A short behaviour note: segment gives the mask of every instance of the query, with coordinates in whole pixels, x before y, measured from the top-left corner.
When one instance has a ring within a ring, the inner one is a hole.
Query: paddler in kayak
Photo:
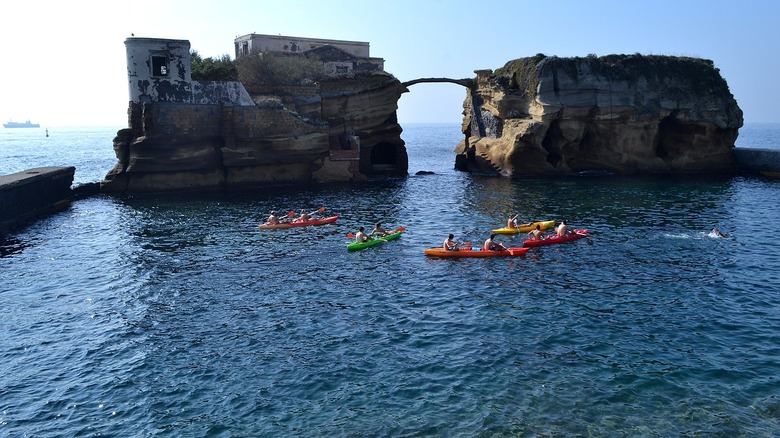
[[[516,228],[518,227],[517,220],[518,215],[516,214],[512,216],[511,216],[508,218],[506,227],[509,228]]]
[[[307,213],[305,209],[302,209],[299,217],[294,220],[296,222],[308,221],[312,219],[311,215],[308,213]]]
[[[533,240],[542,240],[544,239],[544,235],[541,230],[541,225],[537,224],[535,229],[527,233],[530,239]]]
[[[449,234],[447,238],[443,243],[443,249],[449,251],[455,251],[459,250],[459,242],[454,241],[454,234]]]
[[[568,227],[567,222],[566,220],[562,220],[561,224],[557,227],[557,236],[562,238],[567,236],[572,233],[571,232],[570,228]]]
[[[371,233],[370,233],[372,237],[376,235],[384,236],[390,233],[383,229],[380,222],[377,222],[374,228]]]
[[[361,226],[355,236],[355,241],[359,243],[362,243],[367,241],[371,239],[365,232],[364,227]]]
[[[276,211],[271,211],[269,216],[265,223],[267,225],[277,225],[281,222],[280,221],[277,215]]]
[[[500,243],[494,241],[496,234],[491,234],[488,239],[484,243],[483,250],[490,251],[503,251],[507,249]]]

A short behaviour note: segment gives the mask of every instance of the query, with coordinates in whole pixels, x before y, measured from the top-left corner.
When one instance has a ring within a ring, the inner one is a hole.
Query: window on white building
[[[168,65],[168,60],[167,56],[156,56],[152,55],[152,76],[157,76],[168,77],[168,70],[167,63]]]

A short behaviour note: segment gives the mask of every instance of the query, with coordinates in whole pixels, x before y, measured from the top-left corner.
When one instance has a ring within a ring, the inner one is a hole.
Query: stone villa
[[[300,54],[304,56],[315,56],[323,61],[331,76],[338,76],[359,73],[380,72],[384,71],[384,59],[370,57],[370,48],[368,42],[348,41],[259,34],[252,33],[247,35],[240,36],[235,39],[235,59],[249,54],[263,52],[279,52],[291,54]]]

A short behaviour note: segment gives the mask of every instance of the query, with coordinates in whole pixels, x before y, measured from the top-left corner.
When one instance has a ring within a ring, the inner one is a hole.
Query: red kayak
[[[339,216],[332,216],[328,217],[320,218],[315,218],[308,220],[295,220],[281,223],[277,224],[263,224],[259,225],[259,229],[286,229],[296,227],[315,226],[328,224],[336,222]]]
[[[428,248],[424,250],[424,253],[429,256],[438,257],[470,257],[474,258],[495,257],[514,257],[523,255],[530,249],[516,247],[503,250],[484,250],[467,248],[463,248],[456,250],[446,250],[440,247],[436,248]]]
[[[587,231],[587,229],[578,229],[580,230],[575,230],[570,234],[566,236],[562,237],[558,237],[557,235],[546,237],[542,240],[534,240],[530,239],[523,242],[523,247],[535,247],[568,242],[591,236]]]

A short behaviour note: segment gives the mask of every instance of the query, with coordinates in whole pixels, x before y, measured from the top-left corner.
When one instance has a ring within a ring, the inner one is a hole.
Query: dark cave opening
[[[372,165],[392,165],[396,164],[396,149],[395,145],[388,143],[379,143],[372,148],[371,153],[370,159]]]
[[[546,161],[556,168],[563,158],[561,153],[560,146],[563,140],[559,125],[557,121],[551,122],[551,124],[546,133],[542,143],[543,148],[547,151]]]
[[[683,153],[684,149],[690,147],[697,135],[703,135],[705,131],[704,127],[698,125],[681,123],[676,118],[676,114],[673,113],[659,122],[658,137],[655,146],[655,155],[662,159],[668,161]]]

